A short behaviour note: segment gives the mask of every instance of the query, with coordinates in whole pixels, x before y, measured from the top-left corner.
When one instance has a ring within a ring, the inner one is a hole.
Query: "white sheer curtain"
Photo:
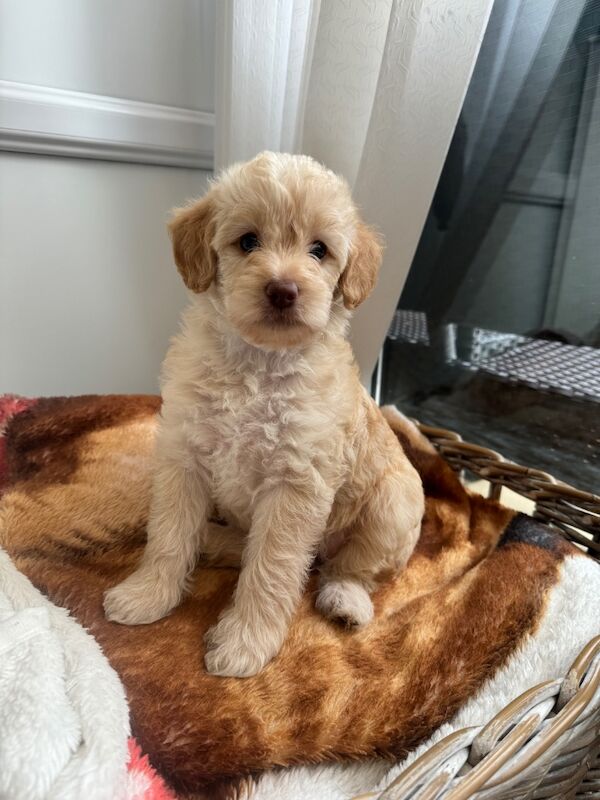
[[[386,240],[386,255],[379,282],[371,298],[359,309],[353,321],[352,341],[364,379],[368,382],[410,266],[459,113],[489,15],[494,0],[321,0],[222,0],[217,3],[217,29],[216,168],[248,158],[265,149],[308,153],[347,177],[366,219],[380,229]]]
[[[216,104],[217,132],[215,144],[215,167],[220,169],[236,161],[249,159],[264,149],[292,152],[298,151],[301,139],[301,127],[313,46],[319,14],[319,0],[217,0],[217,41]]]

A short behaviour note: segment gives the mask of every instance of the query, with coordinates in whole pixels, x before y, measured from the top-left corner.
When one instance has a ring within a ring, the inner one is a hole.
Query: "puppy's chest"
[[[253,378],[226,387],[217,396],[201,401],[196,411],[192,433],[198,457],[210,473],[214,499],[223,511],[230,511],[242,521],[251,508],[253,494],[266,477],[282,475],[292,470],[301,471],[315,459],[319,460],[320,444],[315,448],[315,438],[323,442],[323,436],[317,436],[318,414],[310,401],[300,396],[293,380],[260,380]]]

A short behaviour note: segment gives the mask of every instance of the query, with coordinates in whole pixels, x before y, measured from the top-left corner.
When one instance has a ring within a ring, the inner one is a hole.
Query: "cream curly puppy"
[[[370,593],[385,570],[402,568],[412,553],[419,534],[424,505],[421,480],[373,401],[362,386],[346,335],[350,311],[367,298],[375,283],[382,252],[376,236],[359,218],[346,182],[308,157],[264,152],[249,163],[236,165],[225,172],[202,199],[176,212],[170,225],[176,264],[193,297],[163,367],[163,405],[157,439],[155,474],[146,548],[138,570],[104,596],[107,618],[125,624],[149,623],[164,617],[180,602],[188,577],[199,556],[242,564],[233,600],[207,637],[206,668],[215,675],[247,677],[258,672],[279,652],[316,555],[322,558],[317,608],[327,617],[360,627],[374,617]],[[215,510],[231,524],[226,527],[208,526],[208,518]]]

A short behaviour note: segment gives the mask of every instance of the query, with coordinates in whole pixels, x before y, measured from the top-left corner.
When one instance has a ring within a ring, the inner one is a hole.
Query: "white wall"
[[[185,299],[185,290],[173,265],[165,224],[170,208],[204,192],[208,173],[200,170],[64,157],[57,156],[0,152],[0,391],[34,396],[60,394],[156,391],[159,367]],[[207,112],[214,110],[215,0],[0,0],[0,79]]]
[[[215,0],[0,0],[0,79],[209,111],[214,109]]]
[[[204,191],[207,173],[193,170],[0,153],[0,391],[32,395],[157,391],[157,372],[185,299],[185,291],[172,260],[165,222],[170,208]]]

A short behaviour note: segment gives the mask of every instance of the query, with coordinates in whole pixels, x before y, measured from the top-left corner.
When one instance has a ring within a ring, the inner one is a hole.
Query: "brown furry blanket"
[[[131,572],[144,546],[155,421],[160,399],[141,395],[42,399],[30,404],[4,402],[5,430],[0,442],[0,542],[24,574],[56,603],[67,607],[96,637],[126,686],[135,734],[161,775],[179,792],[210,791],[275,766],[379,755],[403,756],[445,722],[505,663],[543,616],[548,590],[555,584],[563,557],[579,553],[543,525],[465,491],[451,469],[401,416],[388,411],[389,420],[422,477],[427,495],[427,509],[420,543],[406,571],[376,592],[376,620],[364,630],[349,631],[336,627],[314,611],[314,583],[310,584],[280,655],[258,676],[244,680],[212,677],[205,673],[202,657],[203,635],[229,600],[237,577],[235,570],[197,567],[190,595],[170,617],[146,627],[124,627],[105,621],[101,605],[102,592]]]

